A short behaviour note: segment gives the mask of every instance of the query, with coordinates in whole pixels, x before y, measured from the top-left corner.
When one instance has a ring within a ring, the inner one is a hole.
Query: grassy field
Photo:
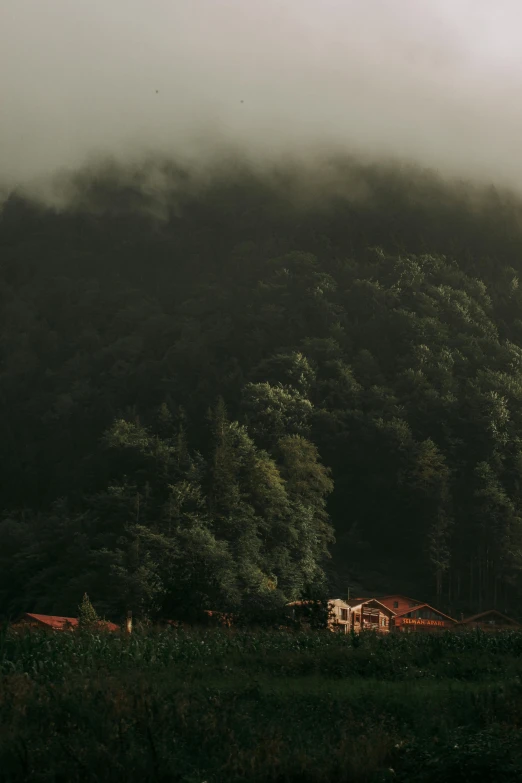
[[[342,782],[347,781],[522,781],[522,633],[443,635],[406,635],[343,637],[323,632],[303,633],[223,630],[189,631],[169,630],[121,636],[106,634],[4,633],[0,640],[0,781],[176,781],[187,783],[246,781]]]

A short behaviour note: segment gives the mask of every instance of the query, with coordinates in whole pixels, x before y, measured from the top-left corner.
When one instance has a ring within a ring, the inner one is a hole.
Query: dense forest
[[[511,193],[443,179],[418,169],[330,160],[312,170],[281,166],[264,173],[237,163],[203,176],[155,160],[142,168],[79,174],[69,189],[67,208],[46,206],[12,192],[3,205],[0,218],[0,509],[0,615],[11,616],[26,610],[72,614],[86,591],[99,612],[116,619],[129,607],[140,617],[191,617],[203,608],[254,611],[276,607],[305,594],[355,595],[402,591],[456,613],[495,607],[516,613],[522,590],[522,291],[522,203]]]

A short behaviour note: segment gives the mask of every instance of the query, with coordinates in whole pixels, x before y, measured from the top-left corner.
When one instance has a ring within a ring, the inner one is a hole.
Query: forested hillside
[[[99,611],[115,617],[129,607],[142,616],[188,617],[201,609],[275,606],[305,593],[327,590],[331,593],[404,591],[455,613],[496,606],[516,613],[522,589],[522,298],[519,284],[522,262],[522,205],[511,194],[439,180],[429,173],[335,161],[319,176],[283,168],[265,178],[243,168],[198,181],[169,165],[161,169],[163,187],[156,192],[141,173],[79,179],[67,210],[48,209],[12,194],[3,207],[0,220],[0,508],[0,614],[24,611],[73,612],[86,590]]]

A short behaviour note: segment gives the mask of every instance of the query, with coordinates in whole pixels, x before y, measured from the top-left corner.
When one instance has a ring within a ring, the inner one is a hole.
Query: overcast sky
[[[253,156],[335,149],[405,157],[439,170],[513,184],[522,190],[522,3],[518,0],[0,0],[0,184],[11,186],[67,168],[82,166],[96,155],[112,154],[124,159],[153,151],[173,155],[193,152],[203,156],[225,143],[236,143]]]

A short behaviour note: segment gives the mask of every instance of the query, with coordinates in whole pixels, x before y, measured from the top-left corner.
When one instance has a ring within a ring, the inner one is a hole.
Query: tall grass
[[[239,630],[168,630],[122,636],[105,633],[23,633],[4,630],[0,642],[0,781],[160,780],[188,783],[240,781],[357,781],[522,780],[522,633],[443,635],[338,636],[327,633],[297,633]]]
[[[6,629],[0,634],[0,673],[26,673],[33,677],[48,678],[56,682],[72,673],[87,673],[93,669],[120,672],[127,669],[148,671],[176,666],[215,668],[227,663],[227,671],[235,667],[242,670],[265,671],[274,676],[299,676],[316,672],[326,676],[375,676],[394,680],[422,678],[476,678],[519,673],[522,656],[522,632],[507,632],[488,634],[478,631],[462,634],[400,634],[378,635],[366,633],[359,636],[324,633],[305,633],[235,630],[167,630],[136,633],[129,636],[104,632],[94,633],[49,633],[45,631],[13,632]]]

